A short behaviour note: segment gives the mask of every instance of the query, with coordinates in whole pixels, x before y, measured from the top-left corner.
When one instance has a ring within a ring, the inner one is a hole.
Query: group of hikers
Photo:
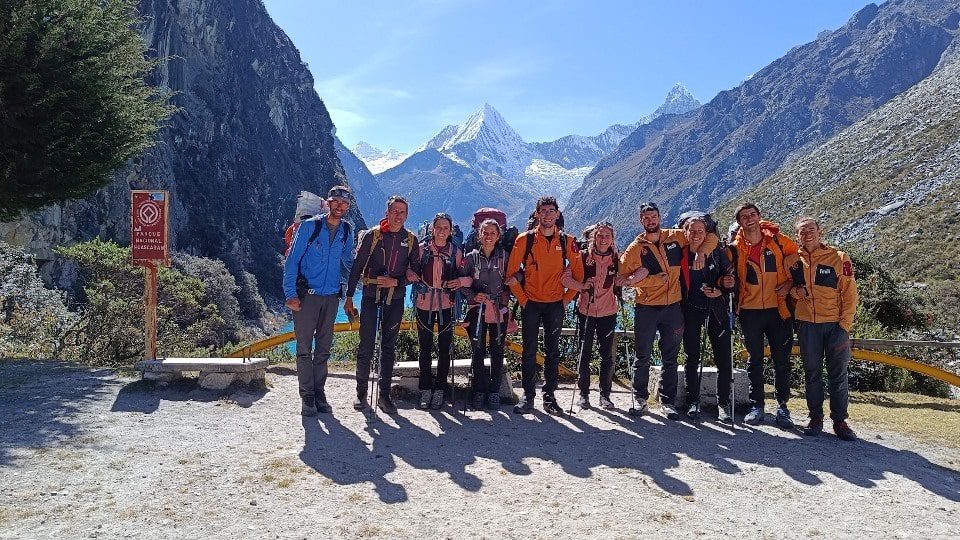
[[[762,217],[759,207],[749,201],[737,207],[729,236],[721,239],[711,215],[699,212],[683,214],[679,228],[662,228],[659,208],[652,202],[639,206],[639,220],[643,230],[620,254],[617,249],[615,227],[604,220],[586,229],[583,242],[563,231],[561,212],[555,197],[541,196],[525,232],[509,235],[504,220],[477,215],[471,240],[461,245],[451,237],[456,227],[450,215],[437,213],[422,241],[405,227],[409,203],[397,194],[387,200],[384,220],[355,239],[345,216],[353,196],[348,186],[336,186],[329,191],[325,212],[298,223],[284,267],[283,291],[294,318],[301,414],[311,416],[332,411],[324,391],[335,321],[341,297],[348,316],[356,314],[353,298],[357,287],[362,286],[354,409],[397,413],[390,392],[407,285],[412,285],[419,344],[419,408],[441,410],[452,389],[449,379],[454,326],[464,324],[472,346],[472,396],[465,401],[475,410],[500,410],[505,338],[517,326],[508,302],[513,295],[520,310],[522,396],[512,410],[521,415],[533,412],[536,392],[538,342],[542,332],[544,347],[542,405],[547,414],[564,414],[557,397],[561,330],[568,306],[573,301],[577,320],[579,408],[591,408],[591,368],[595,341],[599,352],[599,407],[613,410],[614,338],[623,288],[634,289],[631,416],[647,414],[651,355],[658,336],[661,366],[658,391],[662,417],[677,421],[683,408],[691,419],[700,415],[701,357],[708,337],[718,371],[718,422],[734,422],[732,343],[734,317],[739,318],[748,359],[750,409],[743,418],[747,424],[761,424],[765,419],[764,363],[766,340],[775,373],[776,425],[794,428],[789,408],[792,347],[796,330],[805,373],[809,421],[802,432],[816,436],[824,430],[822,371],[826,365],[833,430],[841,440],[857,440],[847,422],[849,334],[858,300],[851,259],[843,252],[822,242],[819,222],[807,216],[795,220],[796,242]],[[677,407],[678,357],[682,345],[685,355],[685,406]],[[375,359],[379,371],[370,392],[371,362]],[[461,320],[456,306],[461,297],[468,307]]]

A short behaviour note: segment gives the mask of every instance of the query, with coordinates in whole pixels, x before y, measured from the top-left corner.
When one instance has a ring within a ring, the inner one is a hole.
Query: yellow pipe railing
[[[916,372],[942,381],[954,386],[960,387],[960,376],[942,369],[909,359],[871,350],[853,348],[850,353],[853,359],[886,364]],[[747,353],[744,349],[737,354],[742,361],[747,359]],[[791,352],[794,356],[800,356],[799,346],[794,346]],[[770,356],[770,348],[766,347],[764,351],[765,356]]]

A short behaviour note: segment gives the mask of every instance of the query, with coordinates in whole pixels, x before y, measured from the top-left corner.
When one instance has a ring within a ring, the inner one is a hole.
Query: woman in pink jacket
[[[432,225],[432,238],[425,239],[420,245],[420,259],[411,262],[408,279],[419,282],[414,287],[414,296],[420,353],[419,358],[420,369],[419,386],[420,393],[419,408],[439,410],[443,405],[445,392],[449,392],[448,376],[451,363],[451,347],[455,322],[453,318],[454,292],[461,287],[468,287],[473,282],[469,276],[462,276],[463,258],[462,250],[451,241],[452,218],[443,212],[434,217]],[[431,368],[434,343],[434,325],[437,325],[438,366],[435,376]]]
[[[577,303],[578,331],[580,338],[581,355],[578,361],[578,385],[580,393],[579,406],[584,409],[589,408],[590,378],[594,338],[599,342],[599,355],[601,360],[599,372],[600,406],[605,409],[613,409],[614,405],[610,398],[614,368],[614,335],[617,321],[618,303],[621,287],[646,277],[646,269],[637,270],[641,275],[622,277],[618,275],[619,257],[615,248],[615,230],[610,222],[601,222],[588,229],[588,247],[580,252],[584,268],[584,282],[579,282],[573,278],[569,269],[563,273],[562,286],[580,291]]]

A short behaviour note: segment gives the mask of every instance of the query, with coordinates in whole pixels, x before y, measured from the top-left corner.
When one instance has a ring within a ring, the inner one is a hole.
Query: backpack
[[[456,276],[458,250],[462,249],[457,243],[450,241],[450,253],[449,257],[445,257],[441,279],[444,281],[453,280]],[[421,242],[421,255],[420,264],[421,268],[425,268],[432,263],[433,255],[432,251],[429,247],[433,237],[431,236]],[[412,285],[410,296],[411,302],[415,302],[417,294],[426,292],[427,287],[422,280]],[[453,296],[454,292],[448,293]]]
[[[426,241],[428,242],[433,240],[432,225],[432,221],[423,221],[418,230],[418,238],[420,238],[421,242]],[[460,247],[464,246],[464,238],[463,233],[458,224],[453,224],[449,240],[454,244]]]
[[[362,277],[366,276],[370,257],[372,257],[375,249],[380,242],[382,237],[382,232],[379,226],[367,231],[368,233],[372,234],[372,240],[368,256],[360,275]],[[417,246],[416,237],[413,233],[407,230],[408,236],[408,260],[416,246]],[[357,250],[359,250],[363,240],[363,236],[357,244]]]
[[[717,223],[709,213],[693,210],[695,211],[688,211],[681,214],[678,219],[676,228],[682,229],[688,220],[695,217],[699,217],[704,219],[707,233],[711,233],[719,236]]]
[[[500,225],[501,231],[501,236],[498,241],[497,245],[503,249],[508,256],[512,250],[519,232],[516,226],[508,226],[506,213],[496,208],[488,207],[477,209],[473,216],[472,229],[463,242],[463,248],[465,253],[480,249],[480,234],[479,227],[481,223],[487,219],[493,219]]]

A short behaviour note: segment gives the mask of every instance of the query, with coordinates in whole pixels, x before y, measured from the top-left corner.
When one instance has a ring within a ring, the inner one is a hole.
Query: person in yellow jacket
[[[557,388],[560,355],[559,339],[566,306],[579,293],[576,289],[564,287],[562,278],[568,266],[574,280],[583,281],[583,263],[573,237],[565,234],[557,224],[560,214],[556,199],[548,195],[537,200],[536,213],[539,222],[534,228],[518,235],[508,261],[507,270],[507,282],[522,308],[522,338],[521,373],[524,395],[514,409],[518,415],[532,412],[535,395],[536,359],[539,329],[543,324],[545,351],[543,397],[544,411],[558,415],[564,413],[553,394]],[[522,282],[516,277],[522,275]]]
[[[775,420],[779,426],[789,429],[795,427],[787,405],[790,396],[791,352],[793,342],[792,317],[785,299],[793,284],[789,270],[796,260],[798,247],[794,241],[782,233],[776,224],[761,219],[760,211],[754,203],[746,202],[736,209],[735,218],[740,227],[730,247],[730,254],[736,270],[737,301],[736,310],[739,318],[748,355],[748,368],[751,408],[744,418],[746,424],[761,424],[764,417],[764,379],[763,374],[764,336],[769,343],[775,376],[775,393],[778,404]],[[723,283],[725,287],[734,280],[729,276]]]
[[[801,217],[795,223],[799,243],[799,260],[792,270],[793,280],[790,296],[796,300],[796,318],[800,350],[806,377],[806,397],[810,419],[804,433],[815,437],[823,431],[823,392],[822,369],[825,360],[830,394],[830,413],[835,434],[842,440],[854,441],[857,437],[847,423],[848,397],[848,364],[851,356],[849,332],[852,326],[858,302],[858,293],[851,260],[847,254],[834,247],[823,244],[821,240],[821,230],[817,221],[809,217]]]
[[[632,391],[638,403],[627,412],[635,416],[643,415],[647,410],[649,371],[653,343],[658,331],[660,335],[659,344],[662,362],[662,367],[658,390],[663,416],[674,421],[679,418],[675,405],[677,386],[677,360],[684,331],[684,320],[680,305],[682,296],[680,279],[684,248],[689,243],[682,229],[660,229],[661,216],[657,205],[649,201],[640,206],[640,221],[645,231],[637,236],[622,254],[619,269],[625,286],[632,286],[636,291],[634,311],[635,357],[633,361]],[[719,240],[716,234],[708,234],[695,257],[693,269],[702,270],[707,255],[717,247]]]

